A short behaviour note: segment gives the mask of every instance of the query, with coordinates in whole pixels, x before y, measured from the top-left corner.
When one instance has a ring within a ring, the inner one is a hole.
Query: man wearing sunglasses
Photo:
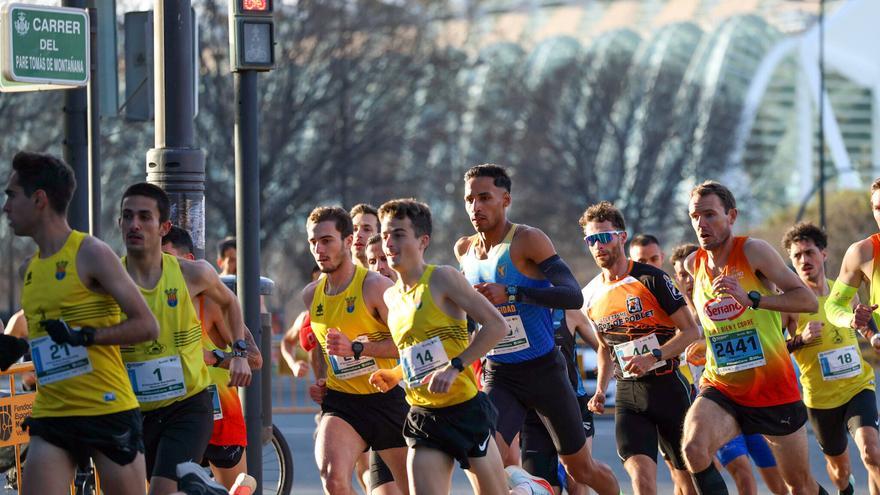
[[[605,392],[613,372],[618,381],[615,420],[618,455],[631,479],[634,494],[656,494],[657,458],[658,442],[672,468],[671,474],[677,486],[687,493],[693,492],[681,450],[681,440],[685,416],[691,403],[691,387],[678,370],[679,356],[689,344],[699,338],[699,331],[682,295],[668,275],[655,266],[628,260],[625,253],[626,233],[624,219],[619,210],[609,202],[602,202],[588,207],[580,219],[588,248],[601,271],[584,289],[584,312],[595,325],[599,339],[597,391],[589,403],[594,413],[604,413]]]
[[[560,459],[568,472],[578,483],[585,483],[602,495],[619,493],[617,481],[609,467],[592,459],[582,421],[582,416],[575,392],[568,379],[565,360],[555,345],[555,332],[551,315],[552,309],[579,309],[583,302],[577,281],[546,235],[540,229],[511,223],[505,215],[511,201],[511,180],[503,167],[487,164],[473,167],[465,175],[465,206],[477,235],[462,238],[456,243],[455,252],[465,276],[472,285],[501,312],[508,324],[508,334],[488,353],[484,373],[484,390],[498,410],[496,441],[503,459],[510,459],[508,450],[515,436],[521,431],[528,411],[534,409],[547,426]]]

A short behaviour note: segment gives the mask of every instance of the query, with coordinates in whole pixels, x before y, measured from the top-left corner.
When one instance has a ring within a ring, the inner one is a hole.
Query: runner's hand
[[[850,326],[855,329],[863,329],[867,327],[869,321],[872,317],[872,313],[878,308],[878,305],[867,306],[867,305],[859,303],[855,308],[852,322]]]
[[[434,371],[423,378],[422,385],[427,384],[429,392],[437,394],[447,393],[460,372],[450,364],[441,369]]]
[[[805,345],[815,340],[821,336],[822,330],[824,323],[819,321],[810,321],[807,325],[805,330],[802,334],[802,339]]]
[[[252,374],[247,358],[238,356],[236,357],[232,357],[229,363],[229,369],[230,377],[229,386],[244,387],[248,386],[251,382]]]
[[[343,357],[350,357],[354,355],[352,349],[352,343],[350,339],[336,328],[329,328],[326,340],[327,354]]]
[[[90,327],[84,327],[80,329],[73,329],[64,320],[44,320],[39,323],[47,332],[55,343],[62,344],[68,344],[74,346],[90,346],[94,341],[94,337],[95,329]]]
[[[321,378],[317,380],[315,384],[310,385],[309,390],[309,395],[312,400],[318,404],[321,404],[326,393],[326,379]]]
[[[871,337],[870,341],[870,345],[871,344],[875,351],[880,351],[880,334],[875,334]]]
[[[744,307],[749,308],[752,306],[752,301],[749,299],[748,294],[742,287],[737,279],[731,276],[719,276],[713,280],[712,288],[715,293],[722,295],[727,295],[731,297]]]
[[[506,290],[506,285],[495,283],[480,283],[473,286],[476,290],[494,305],[504,304],[508,302],[508,296]]]
[[[393,369],[380,369],[370,374],[369,381],[378,391],[385,393],[397,386],[403,377]]]
[[[291,369],[292,372],[295,377],[300,378],[307,376],[309,368],[309,364],[305,361],[297,360]]]
[[[695,366],[704,366],[706,363],[706,344],[705,340],[699,340],[692,343],[687,347],[685,351],[687,362]]]
[[[624,371],[634,374],[637,378],[642,376],[658,361],[650,354],[634,356],[628,361],[624,367]]]
[[[593,412],[597,414],[603,414],[605,410],[605,403],[606,397],[604,393],[597,391],[589,401],[588,404],[588,409]]]

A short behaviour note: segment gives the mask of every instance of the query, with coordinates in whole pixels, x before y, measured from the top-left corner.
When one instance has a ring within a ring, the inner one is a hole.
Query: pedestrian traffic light
[[[230,58],[232,71],[250,70],[267,71],[274,67],[274,39],[273,0],[230,0]]]

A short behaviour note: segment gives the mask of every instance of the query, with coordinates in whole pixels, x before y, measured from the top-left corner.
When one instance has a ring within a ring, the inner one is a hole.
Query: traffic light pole
[[[171,222],[189,231],[194,243],[194,253],[197,258],[203,258],[205,249],[205,153],[194,145],[194,99],[192,90],[194,73],[191,69],[193,59],[192,12],[190,0],[154,0],[154,38],[155,146],[146,153],[147,180],[163,188],[168,194],[171,201]]]
[[[77,230],[85,232],[89,232],[89,150],[87,110],[88,106],[87,87],[78,87],[71,89],[65,90],[63,111],[64,115],[64,129],[63,152],[64,159],[72,167],[77,183],[77,187],[69,207],[68,217],[71,227]],[[86,0],[63,0],[64,7],[86,8]]]

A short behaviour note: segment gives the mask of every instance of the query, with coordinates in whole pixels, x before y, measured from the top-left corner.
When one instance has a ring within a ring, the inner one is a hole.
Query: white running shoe
[[[551,485],[546,480],[532,475],[522,468],[518,466],[510,466],[504,468],[508,475],[508,486],[510,489],[519,488],[525,488],[533,495],[553,495],[554,493]]]
[[[185,462],[177,465],[176,470],[178,477],[178,490],[188,495],[228,495],[228,490],[211,478],[205,468],[194,462]]]

